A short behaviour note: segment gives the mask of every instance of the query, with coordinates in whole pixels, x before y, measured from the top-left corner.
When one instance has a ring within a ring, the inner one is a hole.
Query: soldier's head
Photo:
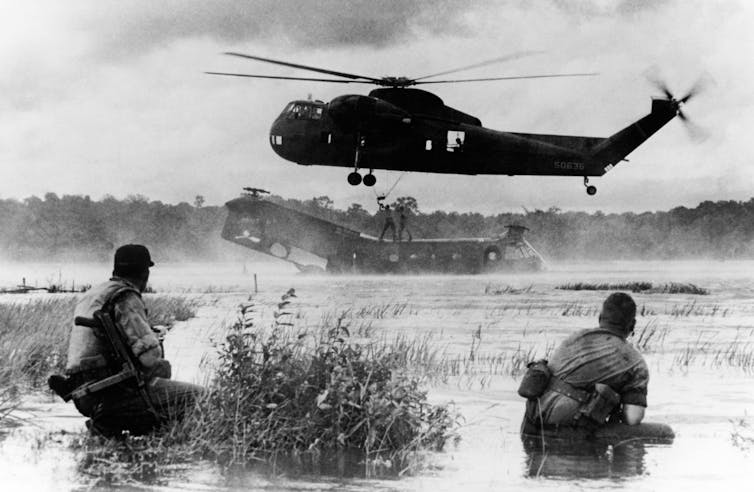
[[[154,265],[151,259],[149,251],[145,246],[137,244],[129,244],[119,247],[116,251],[114,257],[114,263],[113,276],[127,279],[133,283],[143,292],[146,288],[149,277],[149,268]]]
[[[618,330],[624,337],[628,337],[633,331],[635,326],[636,304],[630,295],[621,292],[617,292],[609,295],[603,304],[601,313],[599,317],[600,326],[606,328],[610,328],[614,330]]]

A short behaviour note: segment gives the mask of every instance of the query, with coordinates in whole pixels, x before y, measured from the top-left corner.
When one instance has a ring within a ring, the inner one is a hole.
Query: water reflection
[[[284,484],[293,481],[303,481],[311,484],[356,483],[360,480],[398,480],[401,472],[415,464],[402,460],[368,459],[360,450],[342,450],[338,452],[307,452],[270,457],[266,460],[251,460],[245,465],[222,466],[212,462],[200,460],[190,453],[184,456],[161,445],[154,436],[125,436],[120,439],[87,438],[71,447],[77,451],[76,466],[80,481],[91,484],[107,486],[116,484],[129,483],[147,486],[172,486],[193,481],[187,477],[194,475],[209,477],[208,483],[214,486],[220,485],[231,490],[246,490],[250,488],[259,488],[266,483]]]
[[[558,479],[588,479],[625,478],[644,474],[646,470],[645,464],[646,446],[657,442],[643,439],[629,439],[614,444],[598,441],[581,441],[550,439],[545,440],[544,445],[541,438],[526,436],[522,438],[525,454],[525,477],[542,477]]]

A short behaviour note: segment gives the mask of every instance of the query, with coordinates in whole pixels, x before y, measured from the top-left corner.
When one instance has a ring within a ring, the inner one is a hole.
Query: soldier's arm
[[[647,406],[647,393],[649,378],[649,372],[647,364],[642,358],[639,364],[633,368],[630,374],[631,378],[622,390],[621,395],[622,410],[623,422],[629,425],[637,425],[643,420],[646,406]]]
[[[629,425],[638,425],[643,419],[645,411],[645,407],[637,405],[628,404],[624,404],[622,409],[623,415],[623,422]]]
[[[115,322],[123,330],[133,354],[137,357],[143,367],[148,369],[153,367],[163,359],[163,355],[159,340],[149,324],[145,307],[142,300],[135,293],[127,293],[115,304],[114,309]]]

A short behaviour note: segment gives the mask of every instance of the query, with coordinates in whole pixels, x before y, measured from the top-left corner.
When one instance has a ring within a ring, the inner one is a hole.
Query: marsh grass
[[[577,302],[565,304],[561,309],[561,316],[591,317],[598,316],[601,310],[600,306],[589,304],[585,304]]]
[[[140,486],[149,485],[166,485],[168,480],[195,466],[200,458],[200,450],[196,443],[184,438],[187,434],[186,422],[174,421],[155,433],[143,436],[135,436],[125,433],[118,439],[109,439],[89,434],[83,434],[74,439],[70,445],[77,455],[77,468],[89,488],[130,485]]]
[[[75,300],[73,296],[64,296],[29,300],[22,303],[0,304],[0,377],[6,382],[26,382],[35,387],[40,386],[50,372],[60,371],[64,367],[67,344]]]
[[[343,316],[344,319],[351,317],[365,319],[376,319],[395,318],[409,315],[413,315],[418,312],[407,302],[386,302],[378,304],[370,304],[356,308],[354,308],[344,311]]]
[[[637,282],[613,283],[595,283],[581,282],[562,284],[554,288],[561,290],[587,290],[594,291],[598,290],[627,291],[635,293],[664,294],[678,294],[709,295],[709,290],[690,283],[679,283],[673,282],[657,285],[644,281],[635,281]]]
[[[633,341],[634,347],[641,352],[646,353],[657,352],[663,349],[665,341],[669,331],[669,325],[664,325],[660,326],[656,318],[652,318],[645,323],[643,327],[635,331]]]
[[[162,295],[145,295],[144,300],[147,310],[150,324],[171,326],[176,322],[186,321],[191,318],[195,317],[200,303],[198,299],[192,297],[168,295],[160,294]]]
[[[196,460],[207,460],[228,471],[266,466],[323,471],[329,469],[324,463],[335,463],[334,472],[342,475],[346,463],[357,464],[362,476],[386,475],[396,476],[421,467],[423,453],[442,450],[447,443],[457,438],[455,430],[459,418],[452,405],[429,405],[424,384],[427,379],[410,369],[420,364],[433,364],[437,353],[431,349],[428,338],[415,341],[399,338],[391,343],[357,343],[351,337],[351,311],[324,315],[319,326],[300,328],[295,323],[295,312],[289,305],[294,294],[292,289],[281,299],[270,326],[259,326],[256,318],[259,311],[253,300],[239,306],[238,318],[229,328],[224,340],[217,345],[218,359],[206,399],[198,404],[183,422],[174,422],[152,436],[140,437],[127,436],[119,441],[102,442],[89,438],[83,441],[86,451],[81,471],[104,484],[137,482],[157,483],[174,469]],[[362,336],[371,330],[371,323],[353,327]],[[372,314],[388,315],[382,306]]]
[[[326,319],[316,332],[289,326],[276,315],[276,325],[269,330],[260,329],[243,315],[230,329],[225,341],[219,345],[219,363],[207,412],[212,418],[201,417],[208,422],[214,452],[220,463],[242,465],[259,459],[268,460],[279,455],[294,456],[304,454],[361,452],[366,462],[387,461],[399,470],[410,456],[423,449],[441,450],[451,437],[455,416],[450,407],[429,405],[421,378],[409,372],[401,362],[402,358],[386,345],[352,342],[346,313]],[[381,307],[371,314],[378,317],[405,307]]]
[[[687,343],[674,354],[671,368],[677,368],[685,371],[689,370],[692,366],[705,367],[716,369],[729,368],[738,369],[747,374],[754,374],[754,348],[749,341],[737,337],[732,341],[721,343],[715,343],[711,340],[703,340],[700,335],[696,341]]]
[[[509,285],[498,285],[488,284],[485,286],[484,295],[508,295],[529,294],[533,293],[533,284],[526,287],[519,288],[513,287]]]
[[[0,387],[0,432],[5,427],[11,426],[15,424],[17,420],[13,414],[14,410],[18,407],[19,401],[17,388],[14,386],[6,386],[4,387]]]
[[[754,430],[748,417],[744,416],[743,418],[734,419],[730,421],[733,427],[730,435],[733,446],[745,452],[747,452],[754,448]]]
[[[666,314],[677,318],[680,317],[689,317],[693,316],[698,317],[714,317],[716,316],[725,317],[730,313],[728,308],[723,309],[719,304],[707,305],[697,303],[695,299],[691,301],[683,304],[674,304],[668,309],[666,309]]]
[[[24,302],[0,303],[0,376],[5,383],[29,385],[33,388],[39,388],[46,384],[47,376],[51,373],[62,373],[66,363],[66,354],[74,310],[77,300],[76,296],[67,295],[41,298],[26,298]],[[195,315],[198,304],[197,300],[181,296],[156,296],[146,295],[145,300],[148,307],[150,323],[171,326],[177,321],[183,321]]]

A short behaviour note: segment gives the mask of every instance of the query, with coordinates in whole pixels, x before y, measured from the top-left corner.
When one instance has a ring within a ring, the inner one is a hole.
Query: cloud
[[[419,0],[411,2],[398,2],[390,0],[353,0],[348,2],[336,0],[310,1],[288,0],[259,0],[240,2],[234,0],[204,1],[173,0],[157,2],[117,2],[97,0],[82,12],[81,24],[85,29],[94,32],[99,41],[97,51],[101,56],[114,57],[143,53],[185,38],[208,37],[231,44],[275,38],[296,46],[311,48],[346,46],[387,46],[405,41],[423,33],[434,34],[459,34],[465,31],[464,14],[474,3],[470,0]]]
[[[565,12],[588,18],[595,17],[607,17],[618,16],[630,18],[638,15],[647,11],[657,11],[671,3],[671,0],[622,0],[613,2],[609,2],[598,0],[552,0],[553,4]]]

